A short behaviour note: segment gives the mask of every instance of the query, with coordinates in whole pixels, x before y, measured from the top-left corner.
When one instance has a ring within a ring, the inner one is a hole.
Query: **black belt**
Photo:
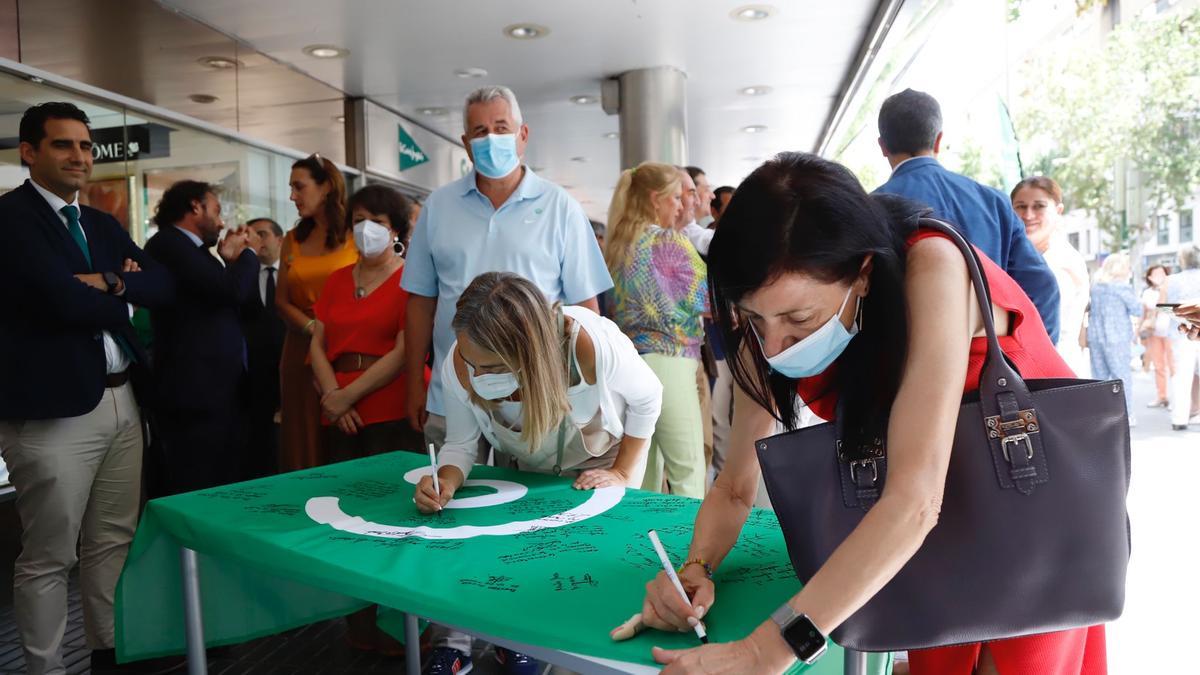
[[[127,369],[118,373],[111,373],[106,375],[106,380],[105,387],[110,389],[114,388],[118,388],[129,382],[130,378],[130,370]]]

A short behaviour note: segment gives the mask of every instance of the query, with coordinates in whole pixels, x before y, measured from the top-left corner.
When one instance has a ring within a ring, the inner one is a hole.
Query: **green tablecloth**
[[[151,501],[143,515],[115,596],[117,652],[123,660],[183,652],[185,645],[179,547],[198,551],[205,633],[209,646],[236,643],[353,611],[368,601],[514,641],[610,659],[651,664],[650,647],[685,648],[697,645],[695,635],[648,632],[624,643],[612,643],[607,632],[640,609],[646,581],[661,569],[645,531],[656,528],[673,560],[682,561],[700,501],[633,490],[576,491],[567,479],[478,466],[471,477],[500,483],[464,486],[455,499],[495,500],[503,492],[513,500],[479,508],[456,508],[432,518],[418,513],[412,501],[414,474],[428,469],[427,458],[400,452]],[[726,641],[744,637],[798,588],[774,514],[755,509],[737,545],[717,573],[718,599],[706,620],[711,640]],[[842,651],[831,645],[831,652],[808,672],[841,673]]]

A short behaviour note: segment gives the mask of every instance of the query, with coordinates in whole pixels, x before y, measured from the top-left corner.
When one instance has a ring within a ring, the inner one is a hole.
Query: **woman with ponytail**
[[[688,239],[673,227],[682,209],[682,189],[678,169],[668,164],[647,162],[622,173],[609,210],[605,260],[614,281],[612,314],[616,323],[629,338],[663,385],[663,408],[651,440],[643,489],[662,491],[665,483],[668,493],[700,498],[704,493],[706,471],[700,405],[696,382],[703,333],[702,316],[707,312],[706,266]]]

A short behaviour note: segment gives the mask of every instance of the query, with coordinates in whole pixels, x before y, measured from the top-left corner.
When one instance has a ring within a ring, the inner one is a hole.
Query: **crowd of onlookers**
[[[157,232],[141,251],[111,216],[77,203],[92,164],[87,115],[68,103],[47,103],[27,110],[21,124],[20,151],[32,179],[0,200],[0,266],[15,277],[2,292],[10,312],[0,333],[0,442],[18,494],[24,547],[16,568],[16,615],[30,672],[60,672],[68,572],[79,558],[88,638],[95,673],[118,669],[113,658],[112,593],[135,527],[142,483],[151,498],[396,450],[423,452],[429,443],[458,458],[458,484],[474,462],[509,462],[523,470],[574,472],[579,488],[616,484],[702,498],[727,456],[733,405],[732,359],[712,325],[706,258],[735,188],[711,186],[703,169],[648,161],[621,172],[605,224],[590,222],[574,198],[521,163],[529,135],[514,94],[504,87],[484,87],[465,100],[463,138],[475,170],[427,196],[422,206],[386,185],[369,185],[350,194],[336,164],[316,154],[295,162],[288,181],[300,221],[286,230],[266,217],[226,229],[217,186],[185,179],[169,187],[154,211]],[[1045,327],[1065,361],[1081,376],[1129,380],[1139,339],[1157,384],[1156,407],[1171,407],[1174,429],[1196,420],[1197,347],[1159,305],[1200,297],[1200,264],[1194,249],[1181,255],[1181,270],[1151,267],[1140,299],[1130,282],[1131,262],[1125,253],[1110,254],[1093,276],[1062,230],[1064,196],[1050,177],[1027,177],[1008,196],[940,166],[941,110],[929,95],[907,89],[884,102],[879,118],[880,146],[893,174],[878,191],[922,203],[931,217],[947,220],[1020,285],[1038,311],[1011,321]],[[470,662],[470,638],[438,628],[426,673],[454,672]],[[395,654],[402,648],[375,627],[373,608],[348,617],[352,645]],[[128,321],[134,306],[150,310],[152,332],[138,335]],[[500,650],[508,672],[529,672],[529,657]],[[439,510],[449,495],[431,495],[424,506]]]

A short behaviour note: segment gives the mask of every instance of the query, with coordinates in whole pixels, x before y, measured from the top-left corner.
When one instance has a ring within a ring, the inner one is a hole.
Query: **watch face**
[[[796,616],[782,631],[782,635],[791,647],[797,658],[807,664],[815,662],[826,650],[826,638],[805,615]]]

